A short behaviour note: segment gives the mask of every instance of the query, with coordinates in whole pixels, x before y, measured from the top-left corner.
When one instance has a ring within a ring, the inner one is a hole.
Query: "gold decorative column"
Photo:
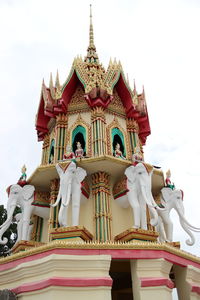
[[[43,165],[48,164],[49,150],[49,143],[50,139],[49,134],[46,134],[43,141],[42,155],[42,159],[41,164]]]
[[[48,235],[49,241],[51,240],[50,233],[50,232],[53,228],[57,228],[58,226],[58,216],[59,206],[53,207],[50,206],[50,214],[48,224]],[[51,180],[50,185],[51,192],[50,193],[50,204],[54,204],[56,200],[58,194],[59,184],[59,180],[57,179],[53,179],[55,180]]]
[[[96,240],[100,242],[110,241],[111,239],[111,220],[110,199],[110,189],[109,185],[110,179],[108,174],[104,172],[98,172],[93,174],[92,175],[92,189],[93,197],[95,205],[95,214]]]
[[[56,125],[55,129],[56,135],[56,140],[55,151],[54,162],[56,162],[63,159],[63,157],[66,145],[67,124],[67,115],[63,114],[59,114],[56,118]]]
[[[128,120],[127,118],[127,130],[129,135],[129,139],[130,147],[132,154],[134,154],[134,150],[137,145],[139,146],[138,143],[138,137],[139,127],[137,123],[133,118],[129,118]]]
[[[105,118],[104,111],[102,107],[95,107],[92,112],[92,120],[91,118],[92,125],[92,152],[94,156],[98,156],[106,154],[106,140],[105,125],[106,123]]]

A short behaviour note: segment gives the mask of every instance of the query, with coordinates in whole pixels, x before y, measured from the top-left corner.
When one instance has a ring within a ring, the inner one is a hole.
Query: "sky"
[[[97,1],[79,0],[70,1],[66,0],[0,0],[0,84],[1,88],[0,107],[0,135],[1,139],[0,156],[1,165],[0,186],[0,204],[6,204],[7,196],[5,189],[11,184],[16,182],[21,174],[21,167],[26,163],[28,178],[40,164],[42,143],[37,142],[37,137],[35,129],[35,118],[40,98],[42,79],[48,85],[51,71],[54,79],[58,68],[61,84],[65,81],[69,73],[74,57],[80,55],[85,56],[89,40],[89,3],[93,5],[94,40],[100,60],[107,69],[110,57],[121,61],[124,72],[128,76],[132,89],[134,80],[139,94],[144,84],[151,129],[151,133],[144,148],[146,162],[160,166],[165,173],[169,167],[172,174],[172,180],[176,186],[184,191],[184,202],[186,218],[195,226],[200,227],[200,194],[198,190],[200,177],[199,109],[200,93],[199,87],[200,75],[200,41],[199,37],[200,19],[200,1],[196,0],[106,0]],[[174,223],[174,241],[181,241],[181,248],[196,255],[200,256],[200,233],[196,235],[196,244],[192,247],[187,246],[185,242],[187,236],[180,227],[176,212],[172,212],[171,216]]]

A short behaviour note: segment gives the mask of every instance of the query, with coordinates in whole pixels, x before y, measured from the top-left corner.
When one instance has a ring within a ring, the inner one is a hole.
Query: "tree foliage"
[[[4,238],[5,236],[8,240],[8,243],[5,245],[0,245],[0,256],[6,256],[10,254],[10,250],[13,246],[15,243],[17,239],[17,224],[15,220],[13,219],[10,226],[5,232],[3,236]],[[1,225],[6,221],[7,217],[7,211],[2,204],[1,206],[0,204],[0,225]],[[20,208],[17,207],[13,215],[14,215],[20,212]]]

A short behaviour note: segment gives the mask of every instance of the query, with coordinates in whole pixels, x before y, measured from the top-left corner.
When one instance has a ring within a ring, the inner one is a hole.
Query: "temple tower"
[[[157,233],[158,211],[162,206],[161,191],[164,187],[171,191],[172,186],[166,186],[162,170],[154,167],[144,161],[143,148],[150,133],[150,127],[144,88],[141,93],[137,92],[135,82],[132,90],[124,74],[121,63],[115,59],[110,61],[107,69],[101,64],[95,47],[91,7],[90,9],[89,44],[84,59],[80,56],[75,57],[69,74],[65,82],[61,85],[58,72],[54,83],[52,73],[50,77],[49,86],[42,82],[40,101],[36,118],[36,127],[38,139],[42,144],[41,164],[26,181],[26,174],[23,174],[17,184],[9,188],[9,202],[13,193],[22,193],[20,200],[22,211],[18,216],[18,240],[13,248],[10,256],[0,259],[0,290],[10,289],[6,294],[16,294],[19,300],[28,300],[59,299],[130,300],[163,299],[172,300],[172,291],[176,286],[180,299],[200,299],[200,259],[179,249],[181,243],[166,239],[161,241],[161,230]],[[12,217],[12,205],[7,220],[0,229],[0,244],[5,242],[2,237]],[[145,173],[147,180],[138,187],[136,177]],[[142,200],[136,206],[132,198]],[[130,171],[133,170],[133,176],[129,178]]]

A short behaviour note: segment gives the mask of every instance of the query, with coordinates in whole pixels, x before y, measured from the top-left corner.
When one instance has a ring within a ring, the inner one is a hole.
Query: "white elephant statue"
[[[162,223],[158,225],[158,230],[160,234],[159,237],[159,241],[161,242],[165,241],[170,242],[172,242],[173,238],[173,224],[170,218],[170,212],[173,208],[177,211],[179,218],[180,223],[184,231],[189,235],[190,239],[186,240],[186,244],[191,246],[195,243],[195,239],[193,234],[192,231],[195,232],[200,232],[200,228],[195,227],[189,223],[186,219],[184,215],[183,196],[183,192],[180,190],[172,190],[172,189],[168,187],[164,187],[161,191],[161,204],[166,208],[163,210],[158,211]]]
[[[142,162],[133,167],[133,165],[129,167],[125,170],[125,174],[127,178],[126,183],[126,188],[120,193],[115,197],[115,193],[113,190],[114,197],[119,204],[123,207],[128,207],[129,203],[132,206],[134,222],[133,227],[135,228],[139,228],[147,230],[147,225],[146,204],[148,207],[150,212],[151,218],[150,222],[152,226],[156,225],[158,221],[158,216],[157,209],[160,209],[154,200],[151,191],[151,179],[153,171],[153,167],[149,170],[147,170],[147,166]]]
[[[10,187],[9,196],[7,204],[7,218],[5,222],[0,226],[0,244],[6,244],[8,240],[5,237],[2,239],[4,233],[9,227],[11,223],[16,206],[20,206],[22,213],[17,215],[17,220],[18,224],[17,228],[18,232],[18,240],[30,240],[30,221],[32,214],[36,215],[42,218],[47,219],[49,218],[49,207],[41,207],[33,205],[35,187],[32,185],[26,185],[22,187],[17,184],[15,184]]]
[[[85,170],[83,168],[77,167],[76,168],[76,163],[72,161],[67,167],[68,168],[64,169],[58,164],[57,163],[56,168],[60,178],[60,185],[58,194],[56,202],[52,205],[50,206],[54,207],[58,205],[61,199],[61,205],[59,211],[58,219],[59,225],[64,227],[68,226],[68,210],[70,202],[71,199],[72,201],[72,226],[78,226],[79,224],[80,202],[82,198],[83,200],[82,190],[82,186],[81,184],[87,174]]]

